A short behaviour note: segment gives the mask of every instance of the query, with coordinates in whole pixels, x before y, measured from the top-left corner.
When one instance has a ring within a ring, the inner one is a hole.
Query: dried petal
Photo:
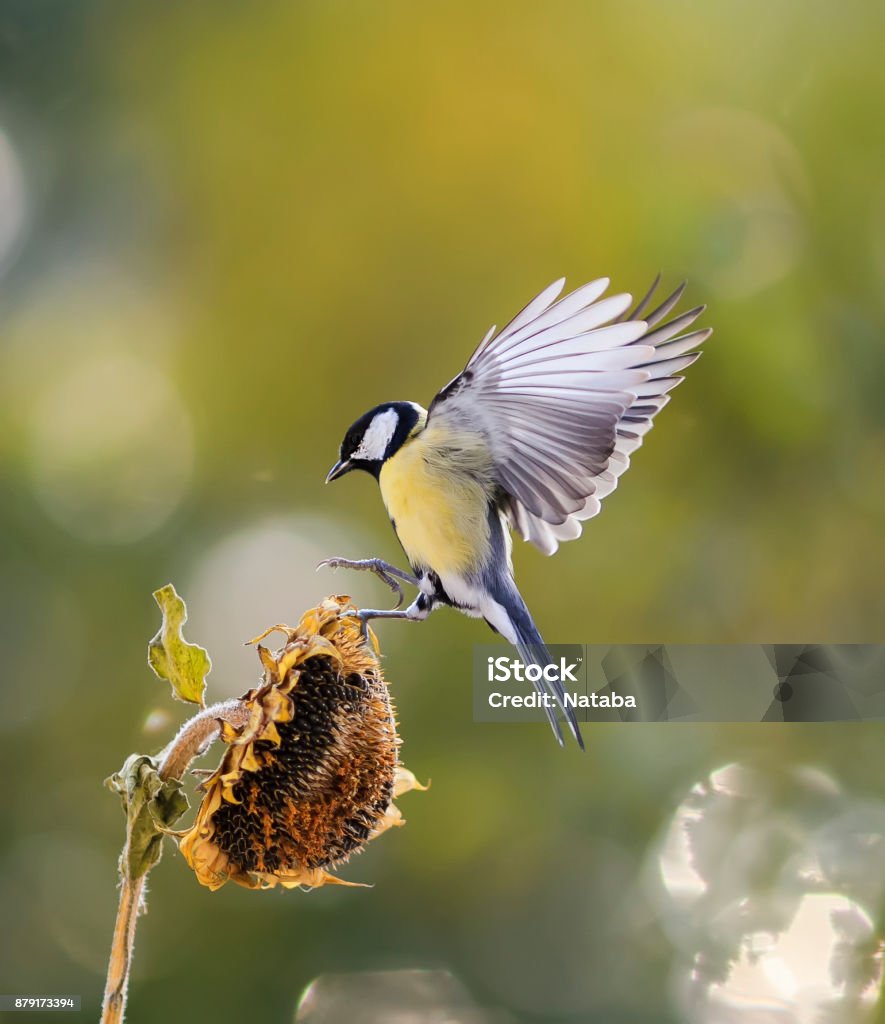
[[[180,849],[202,883],[215,890],[230,879],[246,887],[353,885],[327,873],[389,827],[403,823],[393,796],[421,786],[398,762],[399,742],[392,702],[375,651],[366,639],[347,596],[329,598],[305,614],[297,627],[276,626],[288,639],[275,653],[259,647],[264,681],[242,698],[251,713],[243,729],[222,728],[222,740],[229,745],[218,768],[201,786],[205,794],[193,825],[181,838]]]

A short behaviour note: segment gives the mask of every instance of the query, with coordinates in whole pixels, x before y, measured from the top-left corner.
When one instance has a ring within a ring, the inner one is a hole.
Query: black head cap
[[[354,469],[363,469],[377,478],[384,462],[398,450],[426,415],[422,407],[410,402],[389,402],[376,406],[355,421],[347,431],[341,444],[339,460],[327,476],[327,483]]]

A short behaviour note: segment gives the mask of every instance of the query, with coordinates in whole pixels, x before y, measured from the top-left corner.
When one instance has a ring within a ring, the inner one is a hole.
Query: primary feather
[[[631,296],[623,294],[602,298],[610,282],[606,277],[589,283],[560,299],[564,278],[545,289],[496,335],[493,327],[477,348],[464,370],[437,395],[430,408],[426,430],[472,429],[483,435],[493,458],[495,478],[503,493],[502,508],[514,529],[546,554],[552,554],[561,542],[579,537],[583,522],[598,513],[601,501],[612,491],[672,389],[683,380],[678,374],[699,357],[696,349],[712,332],[711,328],[684,333],[704,310],[701,305],[662,324],[683,293],[683,284],[644,317],[660,278],[630,313]]]

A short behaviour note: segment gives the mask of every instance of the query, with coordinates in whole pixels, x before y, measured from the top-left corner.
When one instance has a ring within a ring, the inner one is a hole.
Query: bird
[[[515,581],[511,556],[513,532],[548,556],[581,534],[583,523],[597,514],[682,377],[680,373],[697,360],[712,328],[692,328],[705,309],[702,304],[671,317],[685,290],[685,281],[651,310],[661,279],[660,273],[635,308],[630,293],[607,295],[610,278],[598,278],[563,296],[564,277],[537,294],[502,330],[489,329],[461,372],[438,392],[427,409],[409,400],[378,403],[348,427],[327,483],[359,469],[377,479],[384,505],[411,568],[408,572],[379,559],[329,558],[319,565],[371,570],[397,591],[400,601],[394,609],[360,609],[362,624],[379,617],[423,621],[436,607],[447,606],[481,619],[514,646],[525,664],[552,665],[552,659]],[[584,745],[573,707],[566,705],[563,685],[554,672],[535,681],[557,742],[564,745],[557,708],[561,710],[580,748]],[[415,600],[402,610],[403,583],[418,588]]]

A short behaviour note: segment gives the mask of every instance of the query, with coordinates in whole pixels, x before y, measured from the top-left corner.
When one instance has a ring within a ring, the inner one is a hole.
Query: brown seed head
[[[180,850],[202,883],[215,890],[230,879],[249,888],[347,883],[325,871],[341,863],[386,828],[403,822],[393,800],[399,793],[419,787],[413,776],[400,765],[394,708],[373,647],[366,641],[347,597],[331,597],[303,616],[296,628],[277,626],[251,642],[257,643],[275,629],[286,633],[286,644],[274,653],[259,645],[258,651],[264,670],[262,683],[241,698],[249,713],[247,725],[237,728],[222,722],[222,739],[229,745],[217,770],[203,783],[204,797],[193,825],[180,839]]]

